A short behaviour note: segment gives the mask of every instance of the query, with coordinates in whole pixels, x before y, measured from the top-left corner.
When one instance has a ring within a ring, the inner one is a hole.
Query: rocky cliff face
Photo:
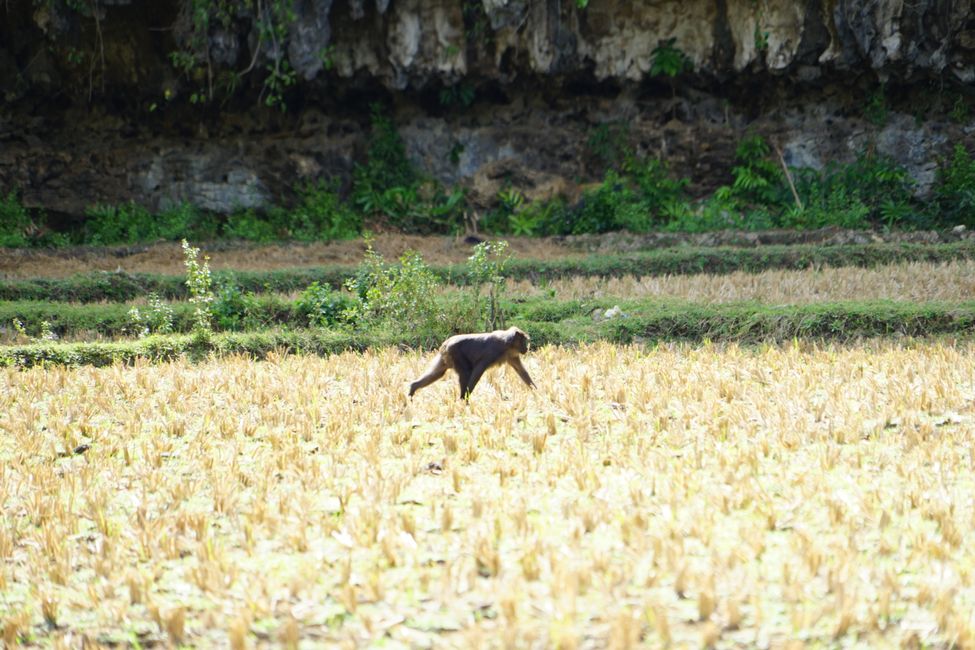
[[[667,160],[702,193],[725,181],[735,145],[747,128],[765,134],[779,144],[788,163],[813,167],[848,159],[867,146],[892,155],[914,173],[923,192],[947,143],[970,140],[969,87],[975,79],[975,17],[969,0],[803,0],[658,0],[654,1],[592,0],[583,8],[574,0],[302,0],[228,3],[239,8],[201,24],[187,0],[90,0],[83,2],[11,0],[0,9],[0,191],[20,190],[28,204],[76,215],[93,203],[133,200],[154,208],[185,200],[216,211],[259,206],[288,195],[298,180],[335,176],[345,179],[362,151],[370,101],[379,100],[388,105],[415,161],[440,180],[468,184],[476,201],[486,205],[503,182],[515,184],[532,196],[572,192],[601,171],[586,144],[596,125],[615,120],[627,125],[632,145]],[[662,52],[687,64],[674,78],[660,68]],[[277,91],[288,109],[264,109],[262,101]],[[267,87],[268,69],[281,73],[281,90]],[[197,65],[179,67],[173,52],[193,55]],[[874,105],[883,115],[864,120],[866,105]],[[215,98],[205,105],[192,103],[205,91]],[[292,8],[292,14],[269,15],[274,8]]]

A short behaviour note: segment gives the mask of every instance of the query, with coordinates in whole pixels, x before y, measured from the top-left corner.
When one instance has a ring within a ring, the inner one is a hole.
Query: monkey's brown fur
[[[410,397],[418,390],[440,379],[448,369],[453,369],[458,375],[461,399],[468,398],[484,372],[489,368],[505,363],[511,366],[528,386],[534,388],[534,383],[521,362],[520,355],[527,353],[530,339],[526,333],[516,327],[512,327],[505,330],[497,330],[492,332],[451,336],[441,345],[438,353],[424,374],[410,385],[409,393]]]

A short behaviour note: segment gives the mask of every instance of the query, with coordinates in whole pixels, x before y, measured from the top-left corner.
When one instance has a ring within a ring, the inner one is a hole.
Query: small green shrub
[[[393,327],[400,331],[434,339],[442,336],[442,315],[434,298],[443,284],[424,262],[418,253],[409,251],[401,256],[398,264],[388,264],[369,244],[360,273],[345,284],[348,290],[359,298],[359,302],[345,316],[348,320],[372,327]]]
[[[647,212],[657,216],[669,217],[681,213],[688,204],[684,189],[689,182],[686,178],[675,179],[671,175],[665,162],[643,157],[631,156],[624,165],[624,171],[635,185],[640,197],[640,201]]]
[[[457,230],[462,225],[465,200],[463,189],[458,187],[448,191],[435,182],[424,179],[414,168],[407,156],[403,142],[391,120],[384,115],[380,107],[374,105],[372,115],[372,127],[366,163],[355,166],[352,201],[365,215],[383,219],[393,226],[408,232],[449,232]]]
[[[84,240],[88,243],[97,245],[130,244],[161,239],[168,240],[178,240],[194,233],[200,218],[196,210],[186,203],[166,210],[156,215],[132,202],[117,206],[97,205],[87,208],[84,229]]]
[[[189,302],[195,306],[193,332],[196,339],[202,343],[207,339],[212,331],[212,319],[211,306],[214,300],[212,289],[212,281],[207,256],[201,265],[198,260],[200,249],[190,246],[185,239],[181,241],[184,254],[184,264],[186,268],[186,278],[185,283],[189,292]]]
[[[971,227],[975,226],[975,162],[965,147],[960,144],[956,144],[951,158],[939,165],[937,182],[934,191],[933,202],[942,222],[955,225],[962,224]]]
[[[306,185],[300,192],[300,201],[296,207],[289,209],[275,207],[269,210],[268,217],[272,232],[281,237],[305,241],[324,241],[352,238],[359,235],[361,228],[361,217],[340,200],[339,196],[324,183]]]
[[[578,205],[570,210],[561,224],[552,224],[556,229],[553,234],[567,234],[600,233],[623,229],[635,232],[645,232],[665,223],[669,219],[689,214],[690,208],[683,190],[687,180],[675,180],[668,175],[666,166],[660,161],[641,158],[633,156],[625,163],[623,174],[610,169],[599,187],[584,194]]]
[[[244,211],[236,212],[229,216],[223,230],[223,235],[226,237],[264,243],[276,240],[278,236],[272,224],[258,215],[254,210],[249,209]]]
[[[296,312],[305,319],[310,327],[333,327],[345,321],[345,317],[354,307],[351,300],[339,292],[321,284],[316,281],[311,284],[301,293],[296,302]]]
[[[370,197],[381,194],[390,189],[398,187],[411,187],[420,180],[418,175],[406,155],[405,146],[392,121],[384,115],[381,105],[373,105],[371,116],[371,132],[368,143],[367,160],[363,165],[356,165],[354,172],[354,201],[360,205]]]
[[[224,278],[219,282],[210,307],[210,312],[214,322],[218,329],[226,331],[236,331],[253,328],[259,325],[258,318],[260,311],[260,305],[257,298],[253,292],[245,292],[234,282],[233,278]]]
[[[444,108],[455,107],[470,107],[476,96],[476,90],[472,85],[465,83],[458,83],[441,89],[438,95],[439,102]]]
[[[0,196],[0,246],[7,247],[23,247],[29,243],[27,233],[32,224],[28,211],[21,203],[15,192],[9,192],[6,197]]]
[[[602,233],[621,229],[626,224],[641,221],[637,211],[642,209],[639,198],[630,188],[627,180],[617,172],[612,170],[607,173],[603,182],[598,188],[586,192],[571,214],[571,222],[567,234]]]
[[[160,238],[169,241],[178,241],[185,237],[192,235],[197,237],[214,236],[215,228],[210,224],[214,223],[212,219],[203,219],[195,207],[187,203],[181,203],[165,209],[152,218],[153,226],[153,234],[148,238]],[[201,227],[211,230],[209,232],[201,232]]]
[[[780,207],[791,200],[785,177],[780,167],[770,159],[770,147],[761,136],[753,135],[743,139],[736,149],[736,159],[738,163],[732,170],[733,177],[732,192],[729,196],[743,206],[751,206],[755,205]]]
[[[772,218],[766,210],[752,210],[747,214],[742,211],[728,195],[730,191],[730,187],[723,187],[706,200],[685,210],[672,212],[672,217],[666,222],[664,229],[673,232],[705,232],[726,229],[765,229],[773,226]]]
[[[665,40],[661,40],[651,53],[653,57],[650,70],[650,76],[658,76],[663,75],[672,78],[677,76],[691,65],[689,60],[682,50],[675,46],[676,38],[670,38]]]
[[[171,306],[162,301],[157,293],[149,292],[147,306],[140,310],[137,306],[131,307],[128,313],[131,330],[141,338],[153,334],[169,334],[174,332],[174,314]]]
[[[21,337],[26,338],[32,343],[49,342],[56,341],[59,337],[54,331],[53,327],[50,321],[46,320],[42,320],[39,327],[39,333],[37,337],[30,336],[23,322],[19,318],[14,318],[11,323],[13,328]]]
[[[798,193],[803,203],[803,209],[799,210],[788,202],[783,191],[780,200],[784,205],[784,211],[779,225],[786,227],[811,228],[833,225],[848,228],[864,228],[881,223],[891,226],[921,226],[920,213],[914,206],[913,183],[906,171],[887,157],[869,153],[860,155],[852,164],[831,164],[821,171],[806,169],[795,170],[793,175]]]
[[[479,315],[483,315],[484,328],[489,331],[504,328],[506,320],[504,312],[499,304],[505,281],[505,268],[511,257],[507,252],[509,243],[502,241],[493,242],[483,242],[475,246],[473,254],[467,260],[467,274],[473,295],[474,311]],[[481,308],[481,295],[484,285],[487,285],[487,303]]]

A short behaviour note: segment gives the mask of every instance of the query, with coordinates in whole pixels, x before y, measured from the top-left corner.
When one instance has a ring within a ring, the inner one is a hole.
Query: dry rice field
[[[773,270],[756,273],[737,272],[723,275],[704,274],[609,278],[577,277],[551,281],[540,287],[526,281],[508,281],[509,295],[538,295],[553,290],[560,299],[582,299],[596,297],[641,298],[672,298],[698,302],[719,303],[737,301],[752,301],[777,304],[808,304],[825,301],[861,300],[956,301],[975,300],[975,261],[958,261],[947,263],[908,263],[888,265],[871,269],[855,268],[823,268],[798,271],[788,270]]]
[[[0,371],[0,630],[5,645],[72,647],[90,645],[223,647],[595,648],[975,647],[975,447],[973,437],[975,345],[940,342],[903,346],[877,342],[862,348],[696,346],[541,348],[525,359],[541,389],[528,392],[511,372],[491,371],[467,405],[456,400],[454,382],[440,381],[407,403],[404,386],[426,364],[421,355],[390,350],[322,358],[289,356],[258,363],[242,358],[126,367]]]

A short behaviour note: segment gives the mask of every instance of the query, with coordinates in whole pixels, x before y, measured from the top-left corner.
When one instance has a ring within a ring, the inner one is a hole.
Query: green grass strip
[[[514,259],[509,263],[507,275],[514,278],[539,280],[576,276],[643,276],[704,273],[725,274],[737,271],[756,272],[772,269],[803,269],[813,266],[846,267],[868,267],[907,262],[945,262],[975,258],[975,242],[964,241],[944,244],[885,244],[765,246],[750,248],[722,247],[682,247],[613,255],[595,255],[579,258],[548,260]],[[153,291],[168,299],[185,298],[187,294],[183,276],[99,272],[58,279],[11,280],[0,283],[0,300],[40,300],[74,302],[120,302],[134,299]],[[260,293],[301,291],[314,281],[336,287],[357,273],[358,267],[347,265],[267,271],[214,272],[214,280],[230,278],[244,290]],[[462,265],[434,266],[434,271],[448,283],[462,284],[466,282],[466,267]]]
[[[671,302],[663,303],[624,301],[618,303],[626,316],[607,320],[595,320],[587,313],[596,308],[591,304],[568,300],[562,312],[538,310],[510,320],[529,332],[535,345],[580,343],[601,340],[621,343],[669,340],[698,341],[704,340],[748,343],[788,341],[795,338],[841,341],[880,337],[972,336],[975,320],[975,303],[844,302],[797,306],[772,306],[749,303],[710,305]],[[193,358],[238,353],[261,359],[273,351],[324,355],[347,350],[360,350],[376,346],[403,345],[426,347],[436,344],[446,333],[408,333],[392,328],[368,332],[306,329],[217,334],[202,342],[189,335],[154,336],[139,340],[108,343],[45,343],[0,348],[0,366],[28,367],[47,363],[70,365],[104,365],[116,362],[130,363],[136,359],[163,360],[186,356]]]
[[[74,303],[39,301],[0,301],[0,326],[9,326],[14,319],[21,321],[29,335],[39,336],[42,321],[47,321],[54,332],[60,336],[91,332],[110,337],[117,337],[135,334],[136,329],[129,314],[132,305],[121,303]],[[307,326],[307,318],[298,312],[295,302],[274,294],[254,296],[252,307],[247,314],[241,314],[230,329],[258,329],[276,325]],[[173,302],[167,304],[172,311],[172,325],[175,333],[188,333],[193,327],[195,320],[195,306],[187,302]],[[148,310],[145,304],[137,306],[144,313]]]

